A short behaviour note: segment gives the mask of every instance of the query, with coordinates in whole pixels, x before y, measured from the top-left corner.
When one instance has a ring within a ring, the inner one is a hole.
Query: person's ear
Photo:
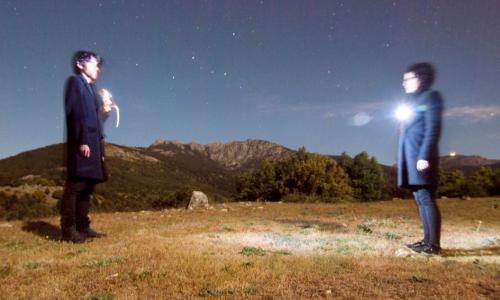
[[[79,70],[83,70],[84,68],[84,67],[81,63],[77,62],[76,65],[76,66]]]

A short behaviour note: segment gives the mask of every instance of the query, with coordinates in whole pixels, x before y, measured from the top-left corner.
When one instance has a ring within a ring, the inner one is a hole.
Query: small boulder
[[[397,257],[411,257],[413,253],[412,252],[411,250],[404,248],[400,248],[396,250],[395,255]]]
[[[208,198],[203,192],[199,191],[193,191],[192,194],[188,207],[188,209],[192,210],[193,209],[200,208],[209,209]]]

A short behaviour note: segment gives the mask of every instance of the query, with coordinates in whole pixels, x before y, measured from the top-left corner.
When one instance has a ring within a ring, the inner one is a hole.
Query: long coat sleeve
[[[410,102],[413,112],[413,118],[403,125],[400,137],[398,151],[398,186],[402,187],[419,186],[436,186],[438,181],[439,151],[438,145],[441,133],[441,129],[443,106],[443,101],[441,95],[435,91],[428,90],[416,95],[412,97]],[[416,164],[418,160],[427,160],[430,165],[428,169],[421,171],[416,170]]]
[[[83,178],[90,179],[101,182],[106,180],[106,174],[103,160],[104,154],[103,137],[100,113],[99,107],[100,107],[99,101],[93,89],[82,76],[71,76],[66,83],[64,97],[67,132],[67,174],[68,178]],[[86,158],[81,155],[79,149],[81,145],[88,145],[90,149],[90,157]]]

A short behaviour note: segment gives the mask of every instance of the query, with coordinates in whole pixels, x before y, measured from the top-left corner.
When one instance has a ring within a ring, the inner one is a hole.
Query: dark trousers
[[[75,225],[77,230],[81,231],[89,227],[90,221],[88,216],[90,204],[90,197],[94,190],[95,181],[86,179],[68,179],[66,183],[65,189],[60,208],[61,222],[61,227],[63,231],[68,230]]]
[[[419,210],[420,217],[423,225],[424,231],[424,242],[429,245],[436,246],[440,247],[441,219],[441,215],[438,207],[435,200],[435,188],[422,186],[424,187],[416,187],[413,192],[414,197],[418,206]]]

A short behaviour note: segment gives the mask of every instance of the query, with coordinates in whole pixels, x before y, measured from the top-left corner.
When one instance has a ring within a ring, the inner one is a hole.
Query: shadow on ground
[[[61,240],[59,227],[53,225],[44,221],[31,221],[24,223],[21,230],[26,231],[32,233],[47,239],[55,241],[59,241]]]
[[[488,247],[484,247],[471,249],[443,249],[442,254],[443,257],[456,257],[479,256],[500,256],[500,246],[492,246]]]

